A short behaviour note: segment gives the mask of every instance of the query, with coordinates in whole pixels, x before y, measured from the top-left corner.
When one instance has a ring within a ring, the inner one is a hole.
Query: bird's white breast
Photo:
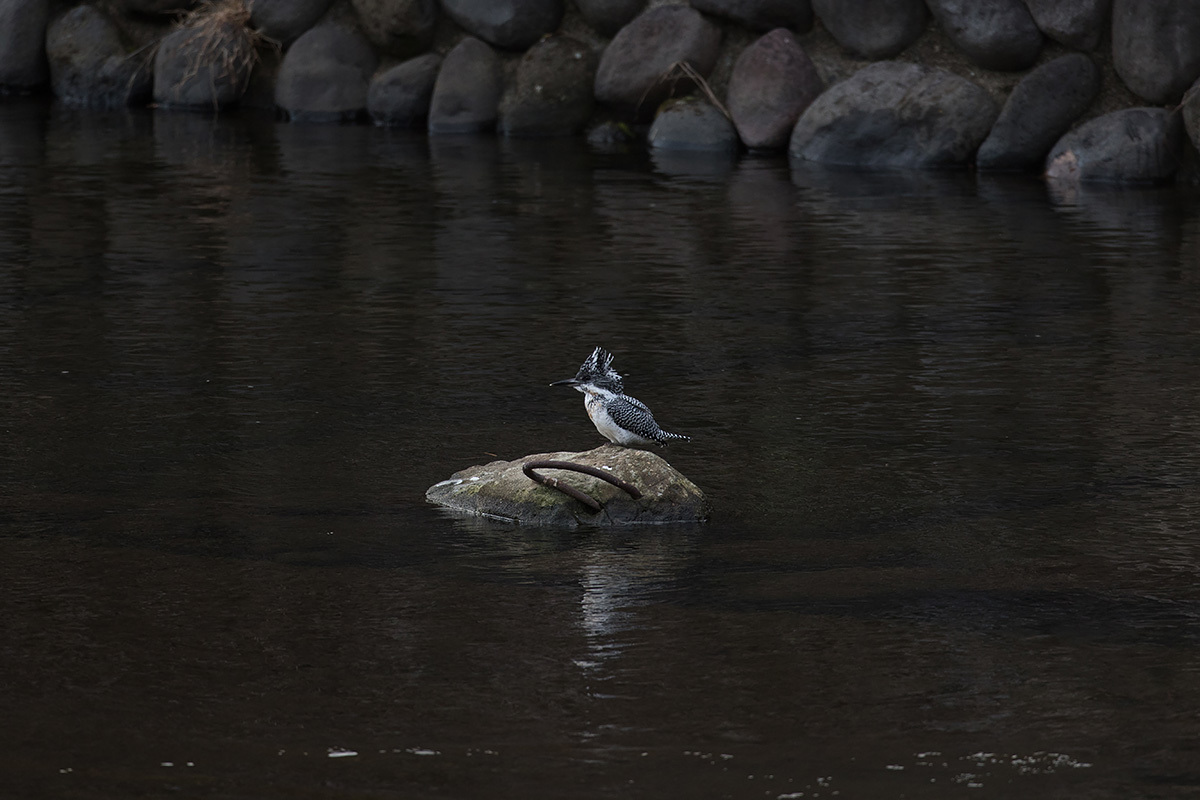
[[[602,394],[587,392],[585,396],[585,408],[591,420],[599,432],[611,442],[627,446],[634,445],[649,445],[654,443],[650,440],[637,435],[621,427],[614,422],[606,409],[606,397]]]

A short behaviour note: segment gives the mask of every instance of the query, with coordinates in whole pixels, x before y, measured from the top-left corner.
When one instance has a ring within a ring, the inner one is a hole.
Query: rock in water
[[[778,28],[749,45],[736,60],[728,85],[727,102],[732,119],[743,142],[751,149],[784,149],[799,116],[825,88],[816,67],[788,29]]]
[[[502,101],[499,113],[499,129],[506,136],[568,136],[579,132],[587,122],[593,110],[592,89],[596,67],[596,57],[585,43],[567,36],[548,36],[532,46],[518,62],[515,80],[509,93]]]
[[[453,134],[472,133],[491,130],[495,126],[503,85],[502,66],[496,54],[488,44],[469,36],[460,41],[444,58],[434,83],[428,116],[428,131],[432,134]]]
[[[891,61],[871,64],[820,95],[801,115],[791,135],[789,151],[795,158],[835,166],[881,169],[964,167],[987,136],[1000,109],[983,88],[959,76],[938,68]]]
[[[409,126],[424,122],[428,115],[434,84],[443,58],[435,53],[427,53],[399,64],[374,77],[368,89],[368,110],[376,125]]]
[[[706,520],[709,513],[708,502],[701,490],[659,456],[648,451],[607,444],[590,451],[534,454],[510,462],[497,461],[463,470],[429,488],[426,493],[427,501],[461,512],[536,525],[614,525],[693,522]],[[602,509],[596,512],[558,490],[535,483],[522,470],[525,463],[541,460],[567,461],[599,468],[638,488],[643,497],[635,500],[621,489],[590,475],[548,468],[538,468],[538,474],[556,478],[583,492],[601,504]]]
[[[65,104],[78,107],[117,108],[148,99],[151,93],[152,72],[145,58],[136,54],[128,54],[122,41],[119,27],[106,13],[92,5],[81,5],[57,18],[47,29],[46,46],[54,95]]]
[[[28,89],[44,83],[47,78],[45,47],[45,34],[51,12],[49,0],[4,0],[0,5],[0,89]]]
[[[294,120],[337,122],[355,119],[367,106],[369,80],[376,66],[376,56],[368,41],[357,29],[331,22],[320,24],[301,35],[285,54],[280,68],[275,91],[276,104]]]
[[[977,153],[977,166],[984,170],[1032,170],[1041,166],[1046,155],[1055,143],[1088,108],[1100,90],[1101,70],[1088,56],[1081,53],[1071,53],[1039,66],[1024,77],[1014,88],[990,132]]]
[[[1092,182],[1119,184],[1148,184],[1165,183],[1174,176],[1181,157],[1184,134],[1181,115],[1161,108],[1147,107],[1122,109],[1090,120],[1064,135],[1047,156],[1045,175],[1050,182],[1061,184]]]
[[[718,61],[722,29],[689,6],[664,5],[649,9],[620,30],[601,54],[594,83],[594,93],[596,101],[610,106],[622,116],[643,121],[652,119],[659,105],[672,94],[685,94],[694,85],[690,79],[681,77],[674,64],[685,61],[702,76],[709,76]]]
[[[243,25],[232,17],[215,17],[212,23],[202,23],[173,32],[160,41],[154,62],[153,97],[156,102],[165,106],[217,109],[238,102],[247,87],[255,60],[253,43]]]
[[[667,150],[702,152],[736,152],[739,142],[737,133],[732,123],[717,109],[706,101],[690,97],[666,102],[654,122],[647,136],[647,141],[651,148]]]

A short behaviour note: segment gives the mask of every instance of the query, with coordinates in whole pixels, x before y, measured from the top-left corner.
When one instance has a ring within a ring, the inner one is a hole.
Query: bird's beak
[[[580,380],[573,378],[554,382],[548,385],[553,386],[569,386],[574,387],[581,384]]]

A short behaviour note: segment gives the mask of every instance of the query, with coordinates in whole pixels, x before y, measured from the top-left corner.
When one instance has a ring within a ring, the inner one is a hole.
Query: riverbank
[[[1014,0],[990,4],[986,13],[951,0],[875,0],[798,2],[694,0],[689,4],[635,0],[507,0],[498,3],[461,0],[222,0],[198,5],[180,0],[108,0],[91,4],[46,0],[11,0],[0,15],[0,85],[8,92],[48,91],[68,105],[105,108],[150,104],[160,109],[216,112],[236,106],[270,110],[296,122],[351,122],[426,128],[432,136],[487,132],[510,137],[585,136],[596,146],[643,143],[655,149],[707,152],[720,159],[740,150],[787,152],[794,158],[835,166],[874,169],[975,167],[981,170],[1043,173],[1057,182],[1156,183],[1194,179],[1194,144],[1200,137],[1200,94],[1188,91],[1200,74],[1200,11],[1168,0],[1080,0],[1054,3]]]

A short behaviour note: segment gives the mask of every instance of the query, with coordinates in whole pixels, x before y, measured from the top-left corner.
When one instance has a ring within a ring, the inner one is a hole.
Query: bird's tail
[[[662,430],[659,442],[661,444],[667,444],[673,441],[691,441],[691,437],[686,435],[670,433]]]

